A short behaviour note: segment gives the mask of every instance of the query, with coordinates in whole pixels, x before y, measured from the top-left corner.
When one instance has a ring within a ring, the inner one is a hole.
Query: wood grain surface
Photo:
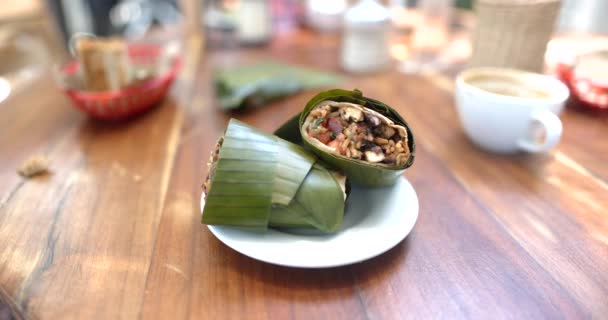
[[[567,110],[563,113],[564,137],[556,150],[544,155],[497,156],[478,150],[466,139],[458,123],[453,104],[451,80],[442,74],[411,76],[392,71],[366,76],[345,75],[344,88],[356,88],[395,107],[411,125],[418,143],[417,160],[406,173],[420,199],[420,219],[406,240],[382,256],[350,266],[312,270],[274,266],[250,259],[221,244],[200,222],[199,198],[209,152],[231,116],[270,132],[299,110],[315,92],[304,92],[253,111],[227,114],[218,110],[211,83],[213,68],[270,59],[339,72],[337,38],[302,32],[279,37],[269,47],[200,53],[200,41],[186,43],[186,65],[170,96],[157,108],[135,120],[119,124],[95,123],[69,106],[69,101],[54,87],[51,76],[44,76],[0,105],[0,299],[16,318],[51,319],[312,319],[566,319],[605,318],[608,310],[608,117]],[[14,173],[17,167],[31,155],[46,154],[51,162],[51,174],[26,180]]]

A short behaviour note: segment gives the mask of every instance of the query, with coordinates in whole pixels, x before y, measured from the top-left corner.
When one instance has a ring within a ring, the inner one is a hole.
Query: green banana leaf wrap
[[[340,227],[343,218],[346,195],[346,176],[330,171],[320,164],[315,156],[299,146],[274,136],[259,131],[236,120],[231,119],[223,137],[219,141],[211,156],[208,176],[203,186],[205,199],[202,215],[202,223],[212,225],[226,225],[264,232],[268,227],[291,228],[310,227],[326,232],[334,232]]]
[[[214,82],[216,90],[217,99],[221,109],[226,111],[241,109],[248,107],[261,107],[277,99],[294,94],[303,90],[319,87],[334,85],[342,79],[336,74],[318,71],[298,66],[270,61],[265,61],[247,66],[238,66],[216,70],[214,74]]]
[[[334,89],[317,94],[307,103],[303,111],[288,121],[275,131],[275,135],[284,139],[304,146],[312,151],[332,168],[344,172],[351,183],[367,187],[381,187],[393,185],[406,169],[412,165],[415,157],[415,142],[413,132],[405,120],[394,109],[379,101],[363,96],[362,92],[356,89],[352,91],[339,89]],[[326,101],[341,103],[351,103],[376,112],[389,119],[396,125],[404,127],[407,134],[407,145],[409,149],[409,158],[398,165],[388,165],[381,163],[373,163],[350,158],[321,148],[312,143],[310,137],[304,139],[303,134],[307,118],[313,109]]]

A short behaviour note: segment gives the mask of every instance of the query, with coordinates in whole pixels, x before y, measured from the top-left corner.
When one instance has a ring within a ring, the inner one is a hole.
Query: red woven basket
[[[556,67],[556,71],[559,78],[569,87],[571,94],[571,98],[573,105],[597,111],[608,111],[608,82],[598,79],[594,79],[577,75],[575,71],[577,62],[576,61],[572,63],[558,63]],[[608,51],[600,53],[608,56]]]
[[[118,91],[106,92],[99,92],[83,91],[61,85],[61,89],[69,96],[75,106],[93,118],[105,120],[120,120],[130,118],[151,108],[165,97],[181,66],[181,58],[175,57],[171,62],[171,66],[167,72],[124,88]],[[131,61],[137,64],[154,63],[160,56],[163,47],[146,44],[130,44],[128,49]],[[78,61],[72,61],[60,68],[61,76],[66,77],[73,76],[80,68]]]

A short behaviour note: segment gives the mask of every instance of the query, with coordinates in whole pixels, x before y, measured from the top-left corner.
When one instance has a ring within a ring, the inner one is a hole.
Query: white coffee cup
[[[521,151],[536,153],[547,151],[556,146],[560,139],[562,132],[562,124],[558,116],[569,96],[569,90],[562,82],[550,76],[512,69],[483,67],[465,70],[458,75],[456,82],[456,103],[460,120],[467,136],[477,145],[487,150],[499,153],[515,153]]]

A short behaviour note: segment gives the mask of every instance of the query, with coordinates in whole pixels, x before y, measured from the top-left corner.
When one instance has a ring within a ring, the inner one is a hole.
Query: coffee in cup
[[[562,131],[562,124],[558,115],[569,95],[567,87],[557,79],[549,76],[512,69],[500,68],[474,68],[463,71],[456,79],[456,103],[460,120],[467,135],[474,143],[483,148],[494,152],[505,153],[512,153],[520,151],[535,152],[546,151],[554,147],[559,141]]]
[[[550,98],[550,93],[540,88],[536,88],[532,86],[528,86],[524,83],[515,78],[507,76],[500,76],[490,77],[482,75],[472,77],[466,80],[467,83],[478,88],[495,94],[509,96],[525,98],[538,98],[536,99]]]

